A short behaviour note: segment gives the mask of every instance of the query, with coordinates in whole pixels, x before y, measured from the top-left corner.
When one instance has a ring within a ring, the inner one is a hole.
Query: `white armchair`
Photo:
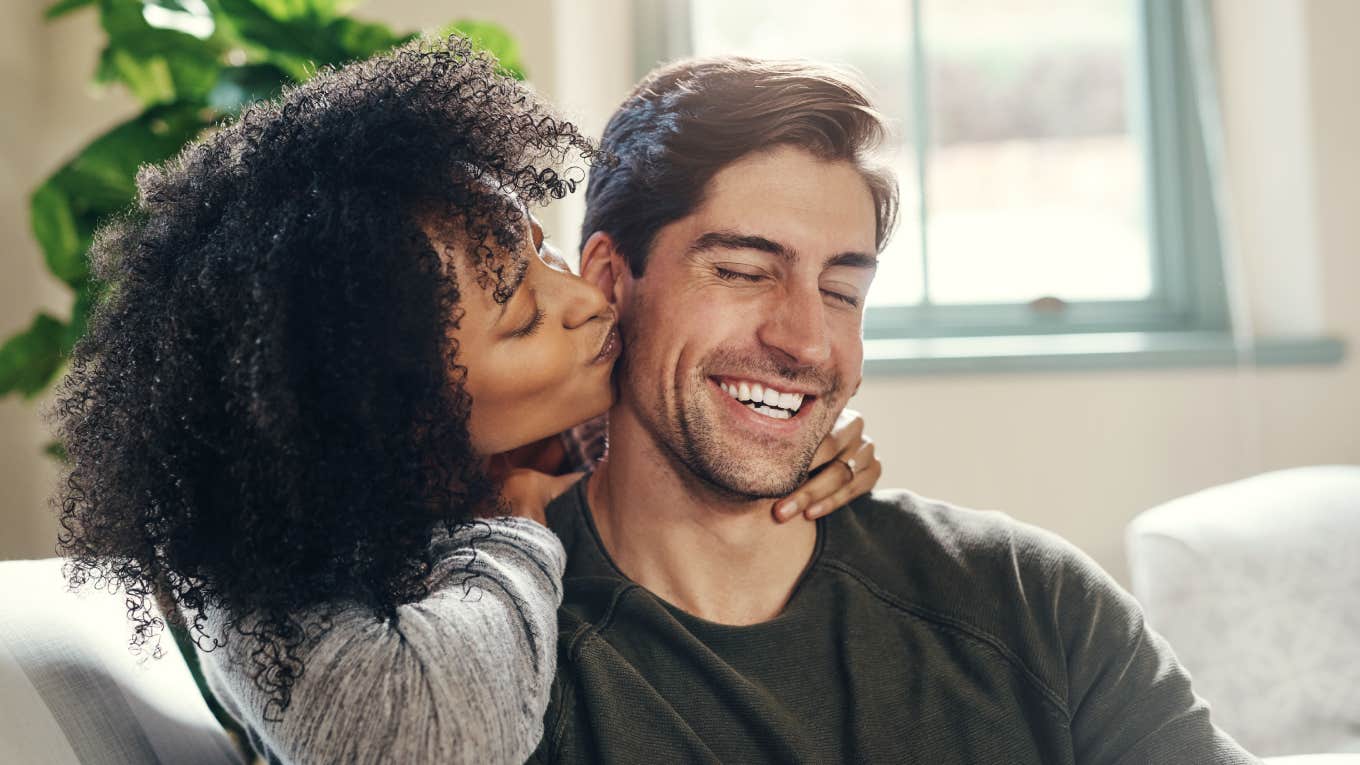
[[[1146,511],[1129,525],[1127,542],[1134,592],[1143,605],[1151,625],[1167,639],[1193,677],[1197,692],[1210,703],[1216,723],[1250,750],[1261,756],[1360,752],[1360,466],[1324,466],[1278,471],[1206,490]],[[1360,758],[1298,759],[1300,763],[1360,762]]]
[[[205,765],[236,765],[241,759],[206,704],[169,633],[163,633],[163,658],[141,661],[127,649],[131,631],[122,595],[99,591],[68,592],[61,571],[61,559],[0,562],[0,710],[0,759],[5,762],[67,764],[198,763]]]

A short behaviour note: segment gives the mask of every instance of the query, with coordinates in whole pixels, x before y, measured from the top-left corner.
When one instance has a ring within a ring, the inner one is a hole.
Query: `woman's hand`
[[[501,494],[508,504],[512,516],[527,518],[546,526],[545,509],[550,502],[567,490],[585,474],[580,472],[572,473],[556,476],[526,468],[515,468],[506,473],[501,480]]]
[[[806,519],[813,520],[842,507],[852,499],[871,490],[881,476],[883,466],[875,456],[873,440],[863,434],[864,420],[859,412],[846,408],[841,412],[833,429],[822,441],[812,460],[811,467],[815,472],[803,486],[775,505],[773,511],[776,522],[785,522],[801,511]]]

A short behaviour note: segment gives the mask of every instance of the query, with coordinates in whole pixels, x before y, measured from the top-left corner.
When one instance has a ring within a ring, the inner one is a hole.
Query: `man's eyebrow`
[[[879,262],[876,255],[858,252],[844,252],[831,257],[823,264],[823,268],[828,268],[836,266],[843,266],[876,270]]]
[[[765,252],[776,256],[786,261],[793,261],[798,258],[790,249],[779,243],[758,235],[741,234],[729,231],[707,232],[697,238],[689,248],[690,254],[713,249],[747,249]]]
[[[764,252],[774,255],[788,262],[796,261],[799,257],[791,249],[782,244],[758,235],[741,234],[729,231],[707,232],[696,239],[689,249],[690,254],[713,249],[746,249]],[[876,270],[878,263],[877,255],[852,251],[840,253],[829,258],[822,264],[823,269],[838,266],[862,268]]]

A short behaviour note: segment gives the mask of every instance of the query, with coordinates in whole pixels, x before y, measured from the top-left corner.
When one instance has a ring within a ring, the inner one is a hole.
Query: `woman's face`
[[[504,304],[495,303],[490,290],[479,289],[464,246],[456,247],[454,261],[465,312],[455,336],[459,343],[456,361],[467,369],[465,388],[472,398],[469,428],[473,448],[483,456],[501,453],[560,432],[607,411],[612,403],[611,371],[621,348],[613,309],[596,287],[574,275],[558,253],[544,244],[542,228],[527,214],[522,256],[528,259],[528,269],[513,296]]]

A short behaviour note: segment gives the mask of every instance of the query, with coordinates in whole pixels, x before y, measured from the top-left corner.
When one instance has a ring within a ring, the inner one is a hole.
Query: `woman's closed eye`
[[[521,338],[533,335],[542,326],[545,316],[545,312],[540,308],[536,307],[534,312],[529,321],[523,326],[511,333],[511,337],[516,338]]]

